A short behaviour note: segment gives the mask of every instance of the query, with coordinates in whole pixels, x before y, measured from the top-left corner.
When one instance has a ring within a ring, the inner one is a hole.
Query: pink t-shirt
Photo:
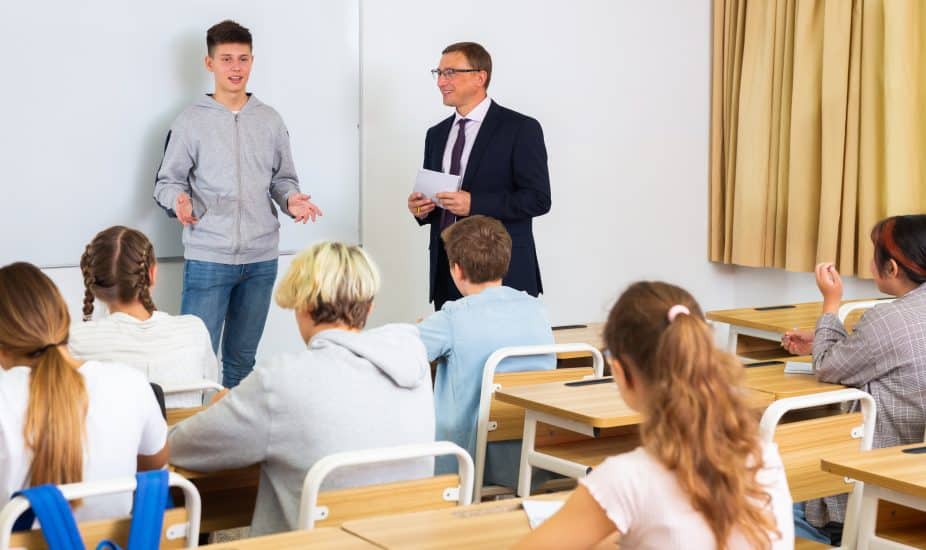
[[[692,507],[688,495],[683,492],[674,475],[641,447],[631,452],[609,458],[581,481],[622,534],[620,545],[622,549],[712,548],[716,546],[713,534],[703,516]],[[794,539],[792,502],[783,466],[775,444],[764,447],[764,467],[757,475],[771,497],[771,505],[781,537],[777,540],[772,532],[772,549],[793,549]],[[730,550],[749,549],[747,542],[735,532],[728,546]]]

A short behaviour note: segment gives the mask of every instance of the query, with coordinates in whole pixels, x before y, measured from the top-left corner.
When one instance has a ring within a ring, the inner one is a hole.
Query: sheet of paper
[[[425,169],[421,169],[418,173],[413,191],[421,193],[437,204],[436,194],[442,192],[454,192],[459,190],[460,176]]]
[[[783,372],[790,374],[814,374],[813,364],[810,362],[805,362],[787,361]]]
[[[522,500],[522,507],[528,517],[531,529],[535,529],[546,520],[557,512],[563,505],[565,501],[535,500]]]

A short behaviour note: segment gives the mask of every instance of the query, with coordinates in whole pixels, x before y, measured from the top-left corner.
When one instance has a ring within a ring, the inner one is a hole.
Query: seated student
[[[546,311],[541,301],[525,293],[502,285],[511,258],[511,238],[503,225],[493,218],[477,215],[460,220],[444,230],[441,236],[449,259],[451,275],[463,298],[445,303],[441,309],[421,322],[419,328],[430,361],[438,360],[434,390],[437,426],[436,439],[454,442],[475,456],[476,428],[484,365],[489,356],[501,347],[552,344],[554,340]],[[484,483],[517,487],[521,443],[513,441],[490,444],[487,448]],[[497,372],[509,372],[555,369],[555,356],[510,358],[499,365]],[[447,458],[437,458],[437,473],[457,472],[456,462]],[[536,482],[546,479],[539,475]]]
[[[651,548],[725,548],[730,549],[793,548],[792,504],[783,466],[775,445],[764,446],[759,439],[757,419],[747,404],[740,384],[743,368],[733,356],[718,350],[698,304],[685,290],[662,282],[639,282],[629,286],[610,311],[604,334],[613,374],[624,401],[643,416],[640,432],[642,445],[634,451],[609,458],[584,478],[560,511],[522,541],[517,548],[588,548],[607,537],[624,549]]]
[[[51,280],[34,265],[15,262],[0,269],[0,365],[5,372],[0,377],[0,503],[4,503],[15,491],[43,484],[61,484],[134,476],[137,470],[159,469],[167,463],[166,426],[150,385],[140,373],[123,365],[74,360],[67,348],[70,317],[65,302]],[[74,510],[79,521],[125,516],[131,511],[131,493],[86,498]]]
[[[218,365],[207,328],[198,317],[191,315],[173,316],[155,309],[150,292],[155,283],[157,272],[156,258],[151,243],[142,232],[122,226],[114,226],[98,233],[87,247],[81,259],[81,268],[85,284],[84,321],[71,328],[70,350],[78,359],[112,361],[129,365],[143,371],[150,381],[167,389],[204,380],[217,381]],[[165,404],[169,408],[202,406],[202,391],[167,395]],[[106,304],[109,315],[103,319],[91,320],[94,309],[94,298]]]
[[[429,365],[417,331],[413,325],[393,324],[362,332],[380,283],[376,267],[361,248],[325,241],[296,256],[276,291],[276,302],[282,307],[295,310],[295,319],[307,350],[285,354],[258,364],[252,373],[211,407],[174,427],[169,437],[173,464],[194,470],[213,471],[261,463],[261,479],[251,530],[252,536],[296,529],[304,476],[315,462],[332,453],[434,441],[434,417]],[[324,484],[326,489],[427,477],[434,472],[431,458],[335,471]]]
[[[874,250],[871,271],[879,291],[898,297],[893,302],[880,304],[866,311],[850,334],[836,316],[844,294],[841,279],[832,262],[816,266],[816,280],[823,296],[823,311],[814,331],[797,331],[784,334],[783,345],[793,353],[806,354],[812,351],[814,369],[820,381],[859,387],[873,396],[877,409],[873,447],[877,448],[922,442],[926,428],[926,215],[908,215],[887,218],[876,224],[871,233]],[[807,502],[806,518],[812,527],[798,529],[800,535],[825,543],[837,544],[848,497],[842,496]]]

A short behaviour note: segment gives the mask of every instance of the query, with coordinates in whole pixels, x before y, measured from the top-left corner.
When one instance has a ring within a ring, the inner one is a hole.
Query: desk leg
[[[522,441],[522,449],[520,463],[518,489],[517,493],[519,497],[525,497],[530,496],[532,477],[532,466],[529,459],[530,455],[534,450],[535,445],[537,418],[535,412],[526,409],[525,414],[524,429]]]
[[[727,351],[735,356],[737,355],[738,336],[738,332],[735,326],[728,324]]]
[[[875,533],[877,515],[878,495],[875,487],[867,484],[863,487],[861,509],[859,514],[857,542],[857,548],[860,550],[868,550]]]

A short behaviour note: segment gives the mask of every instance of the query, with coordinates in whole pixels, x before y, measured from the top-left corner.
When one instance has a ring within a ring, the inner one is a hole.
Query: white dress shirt
[[[492,99],[488,96],[470,112],[465,117],[456,112],[444,151],[442,166],[442,171],[446,173],[450,172],[451,157],[453,148],[456,142],[459,129],[458,121],[464,118],[469,120],[464,131],[465,141],[461,157],[460,168],[461,183],[462,177],[465,173],[469,157],[473,147],[474,142],[491,103]]]

